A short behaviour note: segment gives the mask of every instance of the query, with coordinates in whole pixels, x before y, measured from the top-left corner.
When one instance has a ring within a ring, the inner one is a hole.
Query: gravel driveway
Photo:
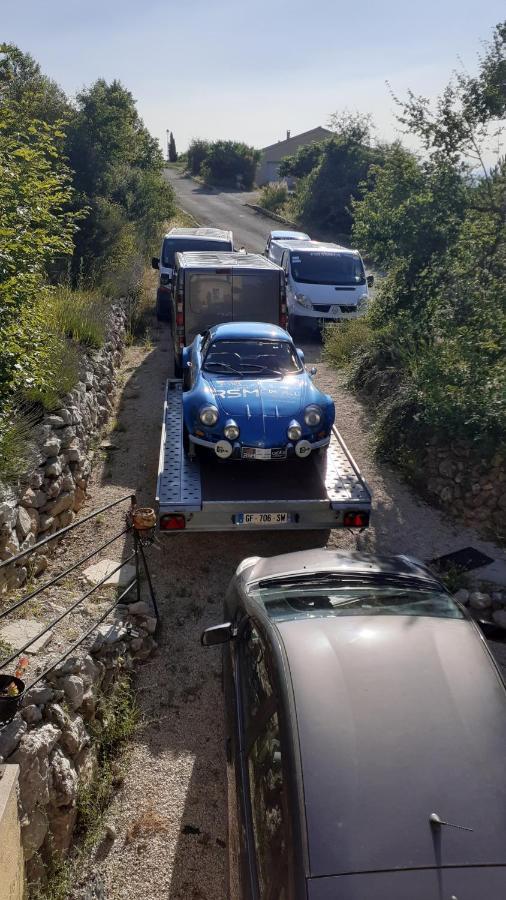
[[[118,833],[115,842],[99,846],[91,866],[105,890],[106,900],[159,900],[223,900],[227,836],[219,649],[202,650],[198,639],[203,628],[220,620],[223,593],[236,566],[244,556],[274,554],[321,545],[328,536],[317,532],[285,533],[217,534],[160,536],[148,554],[163,621],[159,655],[139,670],[138,685],[142,724],[128,752],[126,776],[107,817]],[[371,527],[361,536],[332,531],[328,547],[413,554],[426,559],[470,544],[496,557],[499,549],[448,521],[437,511],[415,498],[395,472],[375,464],[369,448],[370,418],[359,402],[345,390],[333,370],[319,363],[316,381],[336,398],[337,423],[373,490],[374,508]],[[119,429],[113,437],[119,448],[95,469],[89,487],[89,510],[132,490],[137,490],[139,503],[153,506],[157,470],[164,382],[171,369],[171,352],[167,329],[152,321],[153,349],[130,347],[125,355],[123,387],[118,398]],[[318,361],[319,345],[304,343],[307,363]]]

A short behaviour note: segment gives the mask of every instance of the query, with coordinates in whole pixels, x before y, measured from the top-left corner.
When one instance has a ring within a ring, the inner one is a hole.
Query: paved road
[[[179,205],[196,218],[199,224],[233,230],[235,246],[243,245],[247,250],[254,252],[263,252],[268,232],[279,224],[265,216],[259,214],[244,205],[247,200],[253,198],[254,194],[243,192],[217,190],[200,184],[189,177],[184,177],[177,169],[165,169],[165,176],[176,192]]]

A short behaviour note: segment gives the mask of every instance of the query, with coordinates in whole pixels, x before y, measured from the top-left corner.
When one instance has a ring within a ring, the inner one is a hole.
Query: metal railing
[[[93,633],[96,629],[108,616],[136,588],[136,600],[141,601],[141,567],[146,579],[155,617],[158,623],[160,619],[156,598],[144,551],[145,533],[135,527],[133,514],[136,508],[136,495],[130,493],[97,509],[75,522],[44,538],[29,548],[0,563],[0,572],[4,569],[14,566],[31,555],[37,554],[44,546],[57,542],[64,536],[105,512],[129,501],[130,505],[125,514],[125,527],[83,557],[0,612],[0,622],[20,608],[76,570],[113,543],[126,535],[131,534],[133,539],[133,551],[114,568],[107,571],[106,575],[80,596],[63,612],[46,625],[32,638],[8,657],[0,660],[0,671],[8,666],[21,654],[61,622],[105,584],[111,576],[118,572],[131,561],[135,559],[135,577],[101,616],[89,628],[34,679],[24,690],[28,690],[43,679]]]

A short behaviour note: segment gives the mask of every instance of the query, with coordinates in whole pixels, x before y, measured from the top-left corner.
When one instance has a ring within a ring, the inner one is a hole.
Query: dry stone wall
[[[506,452],[497,451],[492,460],[481,458],[476,449],[463,442],[456,441],[452,446],[442,447],[435,443],[426,448],[423,471],[423,485],[431,496],[436,498],[438,505],[456,516],[466,524],[473,526],[488,536],[493,536],[504,542],[506,537]]]
[[[157,647],[153,634],[157,623],[146,604],[142,602],[117,607],[115,621],[99,627],[88,650],[64,660],[41,682],[25,693],[21,710],[9,724],[0,729],[0,762],[19,764],[19,804],[22,842],[28,883],[42,878],[51,853],[66,853],[71,844],[77,816],[78,792],[94,780],[97,764],[97,744],[102,730],[107,727],[106,717],[114,714],[104,701],[116,680],[134,669],[135,664],[151,656]]]
[[[32,547],[37,541],[69,524],[84,502],[87,482],[91,471],[90,449],[94,437],[106,421],[111,410],[111,395],[115,385],[115,371],[121,359],[126,325],[126,313],[120,303],[112,308],[103,347],[94,353],[83,354],[79,381],[71,392],[62,400],[61,408],[46,416],[34,431],[35,463],[31,471],[23,477],[16,495],[0,501],[0,560],[7,560],[20,551]],[[0,595],[22,585],[28,578],[28,568],[22,564],[0,570]],[[39,574],[47,565],[47,558],[42,554],[31,558],[31,574]]]

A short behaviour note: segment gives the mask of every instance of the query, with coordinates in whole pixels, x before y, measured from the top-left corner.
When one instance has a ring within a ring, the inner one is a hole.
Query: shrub
[[[188,167],[192,175],[200,175],[202,165],[206,158],[210,148],[210,142],[202,139],[193,139],[188,148],[186,155]]]
[[[369,346],[373,339],[373,333],[368,317],[364,316],[354,320],[349,320],[326,327],[324,334],[324,358],[338,368],[347,367],[351,364],[356,362],[358,354],[362,353],[365,348]]]
[[[213,142],[210,146],[200,169],[200,173],[206,182],[235,187],[240,186],[249,190],[253,185],[257,167],[260,157],[260,152],[242,142],[227,141],[221,140]]]
[[[285,183],[280,182],[265,185],[262,189],[259,196],[259,205],[272,212],[278,213],[284,206],[288,199],[288,191]]]

